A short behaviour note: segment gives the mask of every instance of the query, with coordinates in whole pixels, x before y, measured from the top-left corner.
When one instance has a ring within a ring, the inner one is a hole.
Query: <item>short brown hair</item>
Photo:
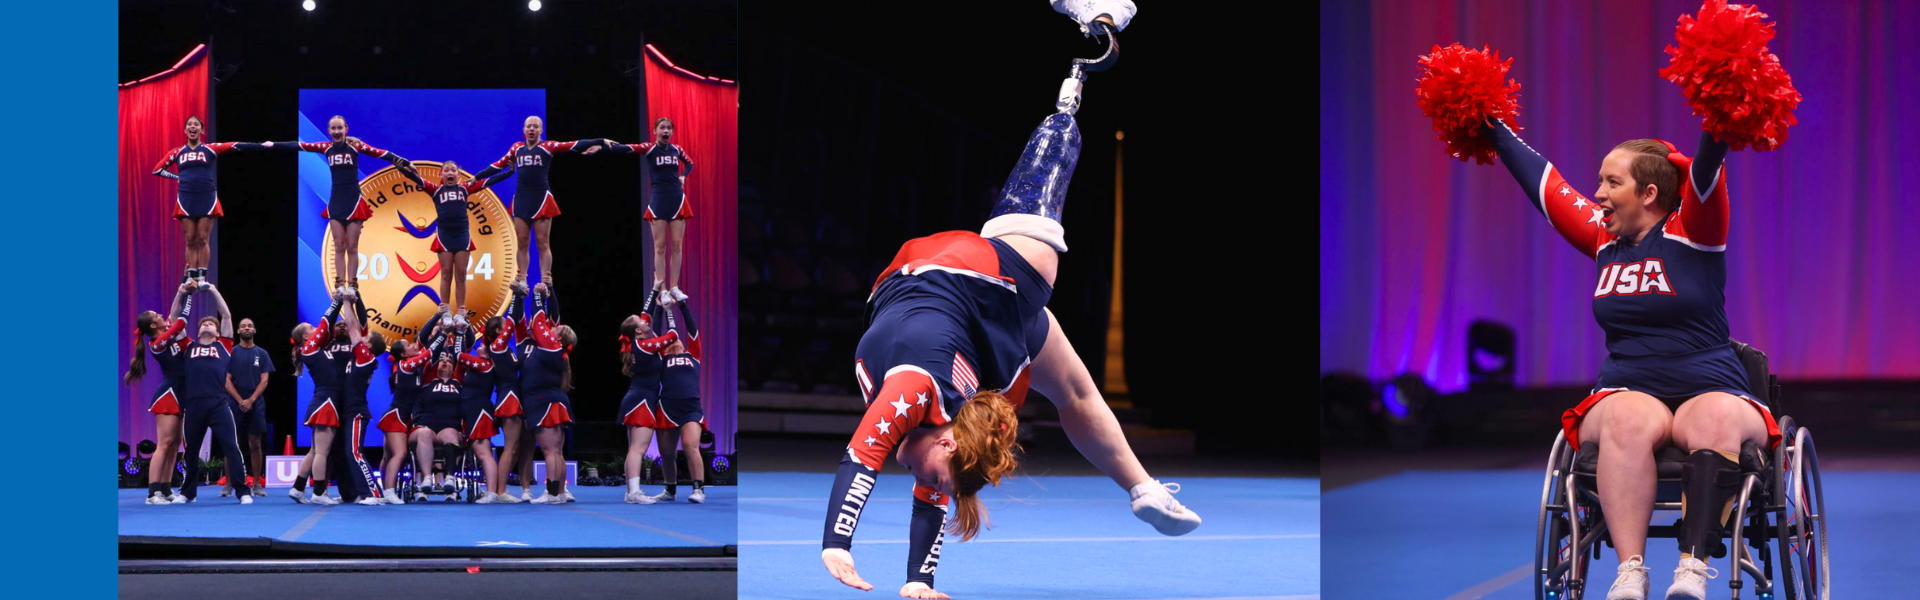
[[[948,460],[954,488],[954,515],[949,524],[952,534],[959,535],[963,542],[970,539],[989,526],[984,507],[976,493],[988,484],[997,485],[1003,477],[1018,467],[1018,417],[1011,401],[1000,393],[982,390],[973,396],[954,414],[952,432],[957,446]]]
[[[1637,139],[1624,142],[1616,146],[1615,150],[1626,150],[1636,153],[1629,171],[1635,183],[1634,190],[1636,194],[1650,185],[1657,186],[1656,206],[1667,212],[1677,211],[1680,204],[1679,189],[1681,174],[1676,165],[1668,160],[1669,147],[1663,142],[1653,139]]]

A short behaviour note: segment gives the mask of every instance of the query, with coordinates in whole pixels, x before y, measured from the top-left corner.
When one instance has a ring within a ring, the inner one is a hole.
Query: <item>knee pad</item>
[[[1682,475],[1683,521],[1679,543],[1681,552],[1703,560],[1708,556],[1723,556],[1725,551],[1720,541],[1724,525],[1740,490],[1743,477],[1740,464],[1720,452],[1712,450],[1697,450],[1687,456]]]

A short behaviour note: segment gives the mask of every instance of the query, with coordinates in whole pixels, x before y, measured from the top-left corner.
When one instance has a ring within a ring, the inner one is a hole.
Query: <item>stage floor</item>
[[[982,492],[993,528],[970,542],[951,540],[944,544],[935,588],[958,598],[1125,598],[1150,599],[1252,597],[1304,600],[1320,598],[1320,496],[1318,480],[1305,478],[1170,478],[1184,487],[1175,497],[1206,520],[1198,530],[1181,537],[1164,537],[1131,515],[1126,494],[1105,477],[1043,476],[1013,478]],[[867,593],[846,586],[829,576],[820,561],[820,540],[833,473],[740,473],[740,527],[746,539],[740,542],[740,598],[845,598],[894,597],[905,579],[911,475],[883,473],[857,533],[853,553],[861,575],[876,588]]]
[[[411,549],[458,549],[471,554],[568,549],[689,549],[715,553],[736,541],[737,487],[709,486],[704,505],[685,502],[689,487],[681,486],[677,502],[648,505],[625,504],[623,487],[577,486],[571,489],[578,501],[562,505],[485,505],[443,501],[387,506],[316,506],[293,503],[285,488],[269,489],[267,497],[255,497],[253,505],[242,505],[234,498],[219,498],[217,486],[202,486],[198,501],[192,504],[152,506],[144,504],[145,489],[119,489],[118,530],[122,543],[177,544],[239,544],[247,541],[367,549],[377,553],[404,553]],[[656,494],[660,486],[648,486]]]
[[[1534,598],[1533,556],[1543,473],[1542,469],[1473,471],[1411,471],[1325,492],[1324,514],[1327,598],[1424,598],[1514,600]],[[1833,472],[1823,468],[1821,476],[1828,515],[1833,598],[1883,598],[1912,597],[1912,573],[1920,572],[1920,556],[1908,551],[1912,531],[1920,530],[1920,507],[1909,499],[1920,493],[1920,472]],[[1670,586],[1678,556],[1677,544],[1669,538],[1648,541],[1646,559],[1655,596]],[[1614,579],[1617,561],[1610,547],[1592,564],[1597,580],[1588,582],[1588,598],[1601,597]],[[1720,573],[1707,587],[1710,598],[1729,598],[1727,559],[1719,558],[1708,563]],[[1745,578],[1742,598],[1753,598],[1752,579]],[[1653,520],[1672,522],[1677,512],[1659,512]]]

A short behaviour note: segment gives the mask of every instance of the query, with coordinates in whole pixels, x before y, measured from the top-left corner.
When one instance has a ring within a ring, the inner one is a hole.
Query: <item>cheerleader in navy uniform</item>
[[[251,151],[267,149],[267,145],[241,142],[202,143],[204,124],[198,116],[190,116],[185,125],[187,144],[171,150],[156,167],[152,174],[179,181],[174,216],[179,222],[185,243],[186,272],[182,280],[192,279],[204,283],[210,255],[209,244],[211,230],[215,222],[223,213],[217,194],[217,165],[219,156],[232,151]],[[169,171],[174,166],[177,172]]]
[[[528,320],[528,343],[526,353],[522,360],[520,385],[523,407],[529,425],[536,428],[536,441],[543,454],[547,468],[546,494],[531,501],[540,504],[561,504],[571,500],[571,493],[565,490],[566,470],[563,450],[567,433],[565,429],[572,421],[567,390],[571,388],[569,351],[578,340],[572,328],[556,324],[559,319],[559,305],[544,282],[534,287],[532,296],[534,314]]]
[[[655,120],[655,141],[631,145],[606,142],[610,151],[623,154],[638,153],[644,156],[644,163],[651,172],[650,199],[642,218],[649,222],[654,243],[654,272],[657,276],[653,290],[670,294],[673,301],[684,301],[686,297],[677,287],[681,264],[686,220],[693,217],[692,207],[684,191],[686,178],[693,170],[694,164],[682,148],[670,142],[674,127],[670,119],[663,117]]]
[[[490,359],[463,353],[470,332],[456,328],[449,336],[451,347],[440,351],[435,360],[433,379],[423,384],[416,406],[416,419],[411,437],[415,444],[416,472],[421,477],[430,472],[436,442],[443,444],[459,444],[464,441],[472,446],[490,486],[498,477],[488,438],[492,436],[491,407],[483,395],[476,404],[474,397],[466,394],[462,381],[467,372],[489,370],[492,366]],[[427,493],[448,493],[443,473],[436,489],[429,489],[424,480],[415,500],[424,500]],[[495,492],[488,491],[476,503],[496,503]],[[465,426],[468,420],[472,421],[472,426]]]
[[[660,408],[655,413],[654,428],[660,433],[661,463],[667,489],[654,500],[669,502],[674,501],[677,484],[676,461],[673,456],[674,448],[685,452],[693,488],[689,498],[692,503],[704,503],[704,463],[700,451],[701,434],[705,427],[704,412],[699,393],[699,376],[701,345],[692,310],[683,310],[686,318],[687,340],[671,340],[664,350]],[[665,311],[668,330],[674,329],[671,308]]]
[[[404,169],[410,162],[396,154],[374,147],[347,135],[348,129],[344,117],[334,116],[329,121],[330,142],[267,142],[262,145],[268,148],[281,147],[324,154],[331,176],[330,198],[322,216],[328,220],[329,233],[335,241],[333,264],[338,278],[333,282],[336,288],[357,285],[355,278],[358,266],[358,243],[363,222],[372,217],[371,206],[360,193],[358,163],[358,156],[364,155],[385,160]]]
[[[442,164],[441,181],[437,183],[424,181],[413,168],[402,168],[400,172],[432,197],[436,211],[437,233],[430,249],[438,255],[441,277],[440,294],[449,302],[442,305],[443,311],[452,311],[463,325],[469,314],[465,306],[466,288],[466,270],[470,252],[476,248],[470,237],[468,206],[468,197],[514,175],[512,170],[504,171],[487,179],[469,178],[463,183],[462,178],[467,177],[453,160]]]
[[[565,142],[542,140],[543,122],[538,116],[529,116],[523,126],[524,141],[514,143],[503,157],[474,176],[480,179],[486,179],[504,169],[517,169],[521,172],[511,206],[518,243],[518,265],[522,265],[518,281],[527,282],[529,247],[528,233],[532,230],[541,252],[541,282],[551,282],[552,254],[549,241],[552,219],[562,213],[550,191],[549,178],[550,168],[557,154],[569,152],[595,153],[604,142],[601,138]]]
[[[217,289],[208,284],[204,289],[212,294],[219,316],[202,317],[197,323],[197,338],[185,345],[184,375],[185,391],[182,412],[186,442],[187,473],[181,493],[189,503],[195,502],[203,467],[199,457],[200,447],[210,428],[214,439],[224,453],[228,481],[235,482],[235,492],[241,504],[252,504],[252,496],[246,485],[245,454],[241,452],[234,417],[227,403],[232,324],[227,306]]]
[[[341,424],[341,368],[338,363],[351,359],[333,350],[334,321],[341,309],[341,296],[334,295],[331,305],[317,324],[300,323],[293,329],[291,339],[295,344],[292,375],[297,378],[304,372],[312,379],[313,391],[301,423],[312,429],[312,442],[308,452],[303,458],[289,496],[296,502],[330,505],[339,503],[326,494],[328,483],[328,464],[334,435]],[[315,485],[310,496],[307,486],[310,480]]]
[[[516,503],[532,499],[527,488],[531,479],[531,453],[526,450],[532,444],[531,433],[524,427],[523,410],[518,393],[521,357],[515,344],[516,331],[521,321],[518,316],[523,309],[526,287],[516,283],[510,286],[514,293],[506,315],[490,317],[483,328],[487,357],[493,361],[493,416],[506,440],[498,461],[502,466],[500,491],[495,501],[502,503]],[[506,476],[514,472],[520,473],[521,496],[504,493]]]
[[[460,411],[462,440],[469,445],[482,464],[488,491],[476,502],[483,503],[496,503],[505,492],[491,447],[491,437],[499,431],[492,398],[499,373],[495,371],[496,365],[489,357],[492,352],[485,330],[479,342],[471,345],[472,355],[464,354],[468,337],[466,328],[459,326],[460,333],[455,351],[461,354],[461,398]]]
[[[387,351],[384,335],[367,327],[366,308],[355,290],[347,289],[345,297],[355,310],[343,312],[341,326],[347,333],[348,348],[341,356],[346,357],[342,378],[341,429],[334,438],[330,458],[329,472],[340,475],[338,482],[342,501],[368,505],[386,504],[384,491],[363,455],[364,435],[371,417],[367,396],[380,355]]]
[[[654,497],[643,492],[640,487],[640,473],[646,450],[652,442],[660,400],[661,375],[664,368],[664,355],[668,345],[679,337],[672,329],[661,335],[655,336],[652,324],[662,318],[665,306],[651,302],[655,297],[650,293],[644,301],[641,314],[631,315],[622,322],[620,338],[623,374],[629,377],[630,385],[619,408],[619,422],[628,430],[629,442],[625,462],[627,481],[626,503],[651,504],[656,502]]]
[[[181,419],[181,394],[185,393],[184,346],[188,341],[187,323],[183,316],[191,312],[191,294],[199,287],[197,283],[185,282],[178,289],[166,319],[151,310],[136,316],[134,356],[123,379],[124,384],[131,385],[144,377],[147,371],[146,357],[150,352],[161,368],[162,381],[156,388],[148,410],[155,416],[157,445],[148,468],[149,486],[148,504],[170,504],[185,503],[186,497],[173,494],[171,484],[180,443]]]
[[[404,462],[413,412],[421,386],[421,377],[433,353],[422,351],[420,344],[402,339],[394,342],[390,352],[390,373],[389,384],[392,400],[389,410],[384,413],[375,426],[384,433],[384,456],[382,462],[382,483],[385,490],[397,490],[397,475]],[[395,493],[388,493],[381,498],[388,504],[404,503]]]

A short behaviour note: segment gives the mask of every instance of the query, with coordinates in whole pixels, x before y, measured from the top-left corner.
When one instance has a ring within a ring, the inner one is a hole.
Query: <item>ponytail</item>
[[[127,372],[123,377],[123,384],[129,386],[144,377],[146,370],[146,344],[145,340],[147,331],[158,315],[150,317],[148,313],[142,313],[136,320],[136,326],[133,337],[133,355]]]
[[[1018,467],[1018,417],[1011,401],[997,392],[982,391],[970,398],[954,415],[952,434],[957,445],[949,459],[954,489],[954,515],[948,524],[950,534],[957,535],[965,542],[990,526],[983,504],[976,493],[988,484],[997,486],[1003,477]]]

